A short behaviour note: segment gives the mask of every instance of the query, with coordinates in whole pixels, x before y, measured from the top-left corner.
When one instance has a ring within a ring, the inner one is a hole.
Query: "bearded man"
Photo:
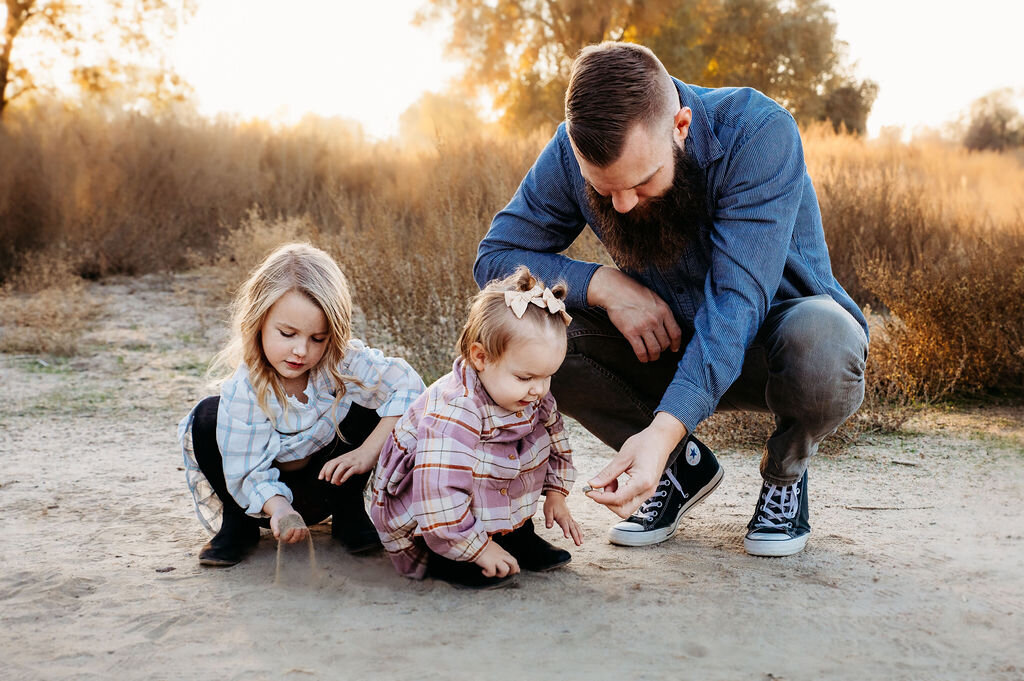
[[[769,411],[777,424],[766,444],[760,467],[763,482],[744,542],[747,553],[764,556],[790,555],[803,549],[810,533],[807,467],[820,442],[854,413],[863,399],[868,337],[866,319],[832,274],[817,198],[805,165],[798,127],[785,108],[751,88],[701,88],[673,79],[651,50],[635,44],[605,43],[584,48],[574,63],[565,100],[565,118],[506,207],[496,215],[479,249],[473,275],[481,286],[525,263],[542,281],[568,283],[571,322],[567,357],[551,383],[559,407],[619,453],[593,480],[589,496],[625,518],[608,532],[612,543],[636,547],[670,539],[684,513],[710,494],[722,480],[722,469],[711,451],[692,436],[696,427],[718,409]],[[588,224],[605,246],[618,268],[573,260],[561,254]]]

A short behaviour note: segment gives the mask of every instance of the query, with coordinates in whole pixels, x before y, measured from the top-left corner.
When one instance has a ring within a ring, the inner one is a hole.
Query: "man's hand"
[[[318,476],[320,480],[325,480],[335,485],[340,485],[353,475],[369,472],[376,465],[379,455],[379,449],[368,448],[364,445],[326,462]]]
[[[588,303],[602,307],[607,311],[610,320],[631,345],[640,362],[656,361],[664,350],[679,351],[683,334],[668,305],[654,292],[615,268],[603,266],[593,275],[588,290]]]
[[[650,426],[626,440],[619,452],[604,469],[588,482],[592,487],[604,489],[589,492],[588,496],[606,506],[622,518],[628,518],[643,502],[654,494],[671,452],[686,435],[686,427],[674,417],[665,412],[659,412]],[[619,486],[617,479],[624,472],[630,477],[623,485]]]
[[[474,562],[482,568],[485,577],[503,577],[520,572],[519,565],[515,558],[493,540],[489,540],[487,545]]]
[[[565,538],[571,538],[577,546],[582,545],[582,530],[578,523],[573,519],[567,505],[565,496],[559,492],[548,491],[545,496],[545,501],[543,507],[546,527],[551,529],[556,522],[562,530]]]

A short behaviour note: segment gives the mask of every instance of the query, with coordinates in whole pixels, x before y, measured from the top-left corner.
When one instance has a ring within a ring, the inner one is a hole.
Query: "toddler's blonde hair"
[[[337,264],[327,253],[307,243],[290,243],[277,248],[253,271],[248,279],[239,289],[232,306],[232,337],[224,349],[215,357],[211,367],[211,375],[221,371],[220,380],[227,379],[243,362],[246,366],[260,407],[269,417],[268,396],[272,392],[283,409],[287,409],[287,400],[281,379],[264,355],[261,336],[262,328],[271,307],[285,294],[295,290],[305,296],[319,307],[327,320],[328,329],[323,356],[311,372],[323,366],[330,376],[336,389],[336,403],[345,394],[345,382],[356,380],[339,372],[351,335],[352,303],[347,281]]]
[[[544,287],[544,283],[535,277],[526,266],[521,265],[507,278],[491,281],[471,300],[468,318],[457,341],[456,349],[466,363],[470,363],[470,350],[473,343],[480,343],[491,361],[496,361],[502,356],[514,338],[527,336],[538,327],[559,329],[564,332],[568,325],[562,314],[550,312],[547,308],[528,304],[522,318],[517,318],[505,301],[505,291],[527,292],[537,286]],[[552,294],[559,300],[564,301],[568,289],[564,282],[560,282],[551,288]]]

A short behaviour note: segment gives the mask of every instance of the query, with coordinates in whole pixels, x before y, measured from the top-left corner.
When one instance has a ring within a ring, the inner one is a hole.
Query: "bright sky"
[[[442,37],[439,27],[417,28],[409,23],[422,0],[200,0],[198,10],[179,34],[176,62],[183,75],[195,86],[202,113],[228,112],[294,122],[308,111],[326,116],[336,115],[357,120],[371,136],[384,137],[396,132],[400,115],[426,91],[440,91],[459,70],[457,65],[442,60]]]
[[[830,0],[838,25],[838,36],[849,44],[850,58],[858,62],[857,74],[879,82],[881,89],[868,121],[869,133],[875,135],[884,126],[899,125],[909,132],[919,125],[940,128],[966,111],[972,101],[996,89],[1011,87],[1017,90],[1018,110],[1024,111],[1024,45],[1020,37],[1024,24],[1024,2],[1017,0],[928,1],[924,0]]]
[[[397,131],[398,117],[425,91],[439,91],[460,69],[442,59],[443,28],[420,29],[409,24],[414,12],[424,0],[220,0],[199,0],[200,8],[179,36],[177,63],[185,76],[195,84],[202,111],[297,120],[307,111],[359,120],[370,134],[381,138]],[[911,0],[831,0],[838,21],[839,37],[849,43],[849,57],[858,62],[857,74],[879,82],[881,90],[868,123],[873,135],[884,126],[900,125],[909,133],[917,126],[940,127],[966,110],[971,101],[999,87],[1015,87],[1024,101],[1024,52],[1019,34],[1024,22],[1024,3],[1020,0],[973,0],[966,2]]]

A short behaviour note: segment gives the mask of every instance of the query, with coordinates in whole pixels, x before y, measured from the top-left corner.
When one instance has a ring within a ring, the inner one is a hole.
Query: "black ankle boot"
[[[491,538],[518,560],[521,569],[540,572],[552,570],[568,564],[571,560],[571,554],[567,551],[558,548],[536,534],[532,517],[520,527],[510,533],[503,535],[495,535]]]
[[[221,527],[218,533],[201,548],[199,555],[199,563],[206,566],[223,567],[231,566],[241,562],[259,541],[260,533],[259,521],[246,515],[240,511],[225,508]]]
[[[340,541],[349,553],[356,554],[372,551],[382,546],[379,536],[366,511],[364,502],[363,493],[369,474],[354,475],[333,492],[331,501],[332,511],[332,537]]]
[[[495,589],[514,585],[517,575],[513,574],[503,577],[488,577],[484,575],[481,567],[473,562],[465,561],[455,561],[436,554],[430,554],[428,562],[428,576],[447,582],[456,588],[464,589],[485,590]]]

